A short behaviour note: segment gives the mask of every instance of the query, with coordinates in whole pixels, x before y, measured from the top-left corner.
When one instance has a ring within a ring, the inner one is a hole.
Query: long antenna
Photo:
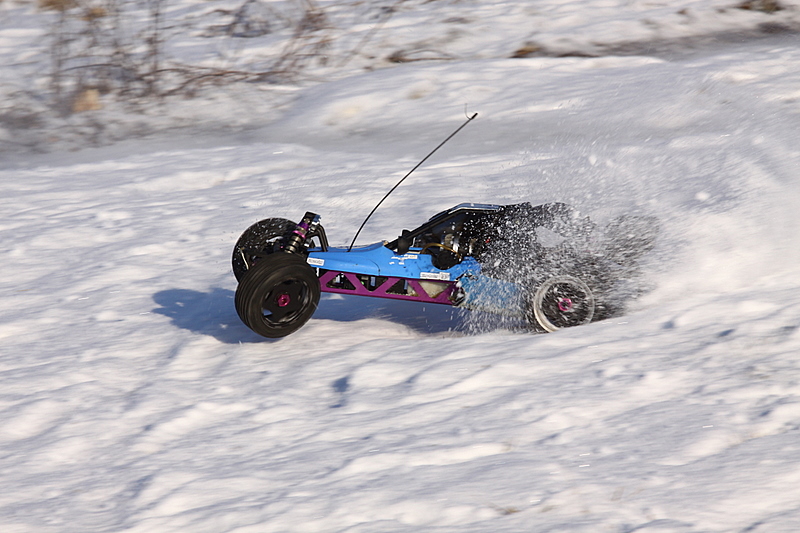
[[[478,113],[475,113],[471,116],[468,119],[427,155],[390,189],[386,194],[371,211],[361,225],[355,235],[348,249],[348,252],[352,250],[357,238],[367,222],[377,209],[400,184],[407,178],[429,158],[439,149],[458,133],[472,120],[477,117]]]

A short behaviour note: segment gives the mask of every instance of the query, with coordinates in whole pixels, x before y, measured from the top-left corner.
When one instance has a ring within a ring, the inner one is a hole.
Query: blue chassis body
[[[432,262],[432,256],[421,252],[421,248],[410,248],[406,254],[399,254],[385,246],[385,243],[375,243],[367,246],[356,247],[352,249],[330,247],[325,251],[319,248],[310,248],[307,259],[308,264],[318,269],[374,277],[384,277],[425,282],[447,282],[454,283],[459,296],[456,300],[450,300],[438,302],[468,309],[485,311],[510,316],[524,316],[524,308],[521,287],[514,283],[486,276],[481,273],[481,264],[472,257],[466,257],[458,264],[446,270],[437,269]],[[371,296],[364,292],[353,292],[358,295]],[[382,296],[377,294],[372,296],[394,298],[388,295]],[[327,291],[323,285],[322,290]]]

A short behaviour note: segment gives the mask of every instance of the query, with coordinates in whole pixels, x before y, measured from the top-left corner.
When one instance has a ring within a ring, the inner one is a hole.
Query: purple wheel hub
[[[568,312],[573,310],[573,302],[571,298],[562,297],[558,301],[558,307],[560,311],[564,312]]]
[[[290,295],[286,293],[281,293],[277,298],[276,302],[279,307],[285,307],[291,303],[291,297]]]

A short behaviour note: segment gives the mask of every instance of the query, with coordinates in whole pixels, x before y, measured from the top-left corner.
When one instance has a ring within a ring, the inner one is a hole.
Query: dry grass
[[[782,10],[786,8],[776,0],[746,0],[737,5],[739,9],[755,11],[759,11],[770,14]]]
[[[77,7],[78,3],[76,0],[38,0],[37,4],[39,9],[43,11],[53,11],[64,12],[70,9]]]

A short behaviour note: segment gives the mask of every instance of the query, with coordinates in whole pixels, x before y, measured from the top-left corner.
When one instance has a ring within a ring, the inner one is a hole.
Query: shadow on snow
[[[153,300],[159,306],[152,311],[170,318],[173,325],[193,332],[211,336],[225,343],[236,344],[240,342],[257,342],[266,340],[254,333],[241,322],[234,307],[234,291],[218,288],[214,288],[209,292],[203,292],[187,289],[174,289],[164,290],[154,294]]]
[[[322,319],[344,322],[352,322],[369,318],[375,318],[402,324],[420,333],[434,334],[467,329],[467,312],[444,305],[428,304],[357,296],[329,294],[322,295],[318,308],[311,320]],[[186,289],[169,289],[154,294],[153,300],[159,306],[152,311],[170,318],[173,324],[179,328],[214,337],[223,343],[236,344],[242,342],[260,342],[271,341],[252,332],[240,321],[234,306],[234,291],[220,288],[213,288],[209,293]]]

